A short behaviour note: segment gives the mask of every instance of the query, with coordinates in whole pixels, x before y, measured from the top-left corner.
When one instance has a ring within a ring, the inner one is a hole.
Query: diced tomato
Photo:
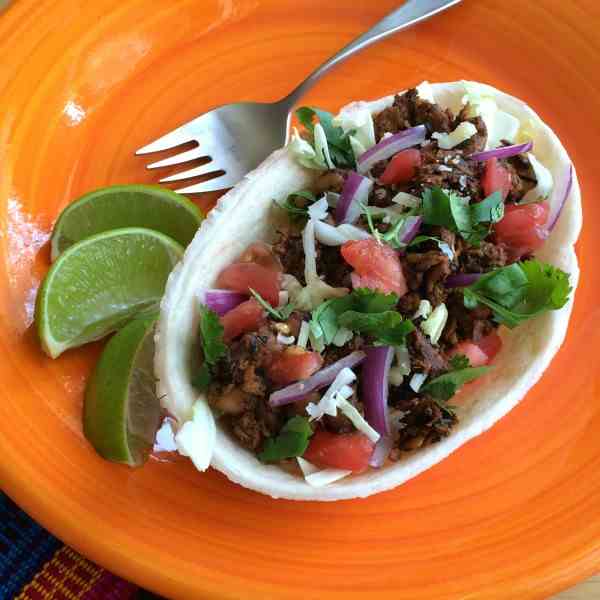
[[[311,439],[308,447],[303,456],[306,460],[323,468],[332,468],[348,470],[355,472],[362,472],[368,468],[374,445],[365,435],[359,432],[344,434],[336,434],[321,430],[315,433]]]
[[[512,182],[510,172],[499,163],[497,158],[495,157],[486,161],[482,182],[483,190],[486,197],[497,191],[501,192],[503,201],[505,199],[510,191]]]
[[[533,252],[541,247],[548,235],[548,231],[544,226],[548,218],[549,206],[545,203],[534,203],[521,206],[515,205],[506,205],[504,216],[495,226],[495,232],[496,242],[504,244],[508,247],[513,258],[518,258],[523,255]]]
[[[467,357],[472,367],[477,367],[489,364],[500,350],[502,346],[502,341],[499,335],[495,331],[487,336],[481,339],[477,342],[470,340],[466,340],[455,345],[448,353],[450,357],[456,355],[463,355]]]
[[[226,313],[224,316],[220,317],[220,321],[224,328],[224,341],[229,342],[243,333],[254,331],[258,330],[261,325],[265,323],[265,311],[255,299],[251,298]]]
[[[400,152],[393,157],[388,164],[383,174],[381,175],[380,180],[385,185],[402,183],[410,181],[415,175],[417,170],[421,165],[421,152],[416,149],[408,149]]]
[[[408,290],[400,261],[395,251],[387,245],[378,243],[374,238],[363,240],[345,242],[341,248],[341,253],[346,262],[356,270],[354,280],[361,285],[387,293],[393,292],[402,297]]]
[[[230,265],[221,272],[217,280],[217,286],[223,288],[245,293],[249,293],[249,288],[252,288],[273,306],[277,306],[279,302],[279,294],[281,274],[271,269],[255,263],[243,262],[238,262]]]
[[[323,359],[319,353],[308,351],[297,346],[292,346],[272,356],[272,362],[268,365],[266,370],[269,378],[275,383],[284,385],[307,378],[320,369],[323,364]]]
[[[255,263],[269,269],[281,272],[283,271],[282,265],[278,259],[274,254],[270,246],[263,242],[255,242],[248,247],[240,257],[237,262],[247,263],[245,262]]]

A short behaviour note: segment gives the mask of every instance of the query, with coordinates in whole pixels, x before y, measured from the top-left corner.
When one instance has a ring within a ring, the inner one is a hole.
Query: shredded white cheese
[[[432,344],[437,344],[445,326],[448,318],[448,311],[446,306],[443,302],[435,308],[426,320],[421,322],[420,326],[424,333],[429,336]]]
[[[356,376],[350,368],[343,368],[337,375],[325,393],[317,404],[311,402],[307,404],[306,411],[310,417],[309,421],[319,420],[323,415],[327,414],[333,417],[337,415],[337,400],[336,395],[339,393],[342,399],[352,396],[353,391],[348,385],[356,380]],[[348,389],[350,393],[348,396]]]
[[[283,345],[290,345],[294,344],[295,340],[295,336],[284,336],[283,334],[279,333],[277,335],[277,342]]]
[[[415,373],[410,380],[409,385],[414,392],[418,393],[427,378],[427,373]]]
[[[302,348],[306,348],[309,336],[310,328],[308,321],[302,321],[299,332],[298,336],[297,345]]]
[[[413,316],[413,319],[416,319],[420,317],[427,318],[431,314],[432,310],[432,306],[429,300],[423,298],[420,302],[417,310]]]
[[[437,140],[439,148],[444,149],[451,149],[474,136],[477,132],[475,125],[467,121],[460,123],[451,133],[444,133],[434,132],[431,137]]]

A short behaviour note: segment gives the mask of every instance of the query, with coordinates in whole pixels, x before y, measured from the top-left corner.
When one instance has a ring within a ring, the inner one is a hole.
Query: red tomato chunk
[[[495,331],[487,336],[481,339],[477,342],[470,340],[463,341],[454,346],[448,353],[449,356],[462,355],[466,356],[469,360],[471,367],[478,367],[490,364],[493,359],[500,350],[502,346],[502,341],[499,335]]]
[[[336,434],[321,430],[316,432],[311,439],[308,447],[303,456],[307,460],[322,468],[332,468],[348,470],[355,472],[362,472],[368,468],[374,445],[363,433]]]
[[[249,293],[249,288],[253,289],[268,302],[275,307],[278,305],[281,274],[274,270],[255,263],[246,262],[232,263],[222,271],[217,280],[217,287],[220,287],[244,293]]]
[[[267,376],[275,383],[284,385],[304,379],[308,378],[322,367],[323,359],[319,353],[305,350],[297,346],[292,346],[272,356],[272,361],[267,368]]]
[[[516,258],[535,251],[541,247],[548,236],[548,230],[544,227],[548,217],[549,207],[545,201],[544,203],[534,203],[521,206],[515,205],[506,205],[503,219],[495,225],[495,232],[496,242],[504,244],[508,247],[512,256]]]
[[[511,188],[511,176],[508,170],[501,165],[496,157],[486,160],[482,182],[483,190],[486,197],[497,191],[501,193],[503,201],[506,198]]]
[[[242,334],[247,332],[256,331],[259,327],[265,323],[265,312],[258,302],[252,297],[226,313],[223,317],[219,317],[224,328],[224,341],[229,342]]]
[[[396,252],[386,244],[380,244],[373,238],[364,240],[345,242],[341,248],[341,253],[345,261],[355,269],[355,275],[352,282],[355,287],[366,287],[386,293],[393,292],[400,296],[404,295],[408,290],[400,261]]]
[[[381,183],[386,185],[404,183],[410,181],[415,175],[417,170],[421,165],[421,154],[419,150],[415,149],[407,149],[396,154],[390,161],[380,179]]]

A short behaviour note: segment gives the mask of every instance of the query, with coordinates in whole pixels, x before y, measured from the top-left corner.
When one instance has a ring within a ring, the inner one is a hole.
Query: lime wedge
[[[108,460],[139,467],[145,462],[152,447],[160,419],[160,406],[156,395],[153,368],[154,342],[153,337],[157,313],[145,317],[135,318],[109,340],[86,387],[83,422],[85,435],[98,453]]]
[[[62,252],[75,243],[98,233],[124,227],[142,227],[159,231],[179,242],[184,247],[188,245],[201,223],[203,216],[199,209],[187,198],[170,190],[158,186],[144,185],[117,185],[98,189],[79,198],[64,209],[55,225],[51,240],[51,258],[53,262]]]
[[[184,250],[178,243],[161,233],[143,228],[124,228],[101,233],[79,242],[68,249],[56,260],[47,274],[38,293],[35,318],[39,337],[44,351],[54,359],[66,350],[101,338],[121,327],[133,317],[145,311],[155,310],[162,296],[169,273],[182,256]]]

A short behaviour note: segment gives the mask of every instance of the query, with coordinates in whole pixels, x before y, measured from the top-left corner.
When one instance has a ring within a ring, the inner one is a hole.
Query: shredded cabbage
[[[395,358],[395,363],[390,370],[388,377],[390,383],[395,386],[401,385],[404,379],[404,377],[410,374],[411,368],[410,356],[406,346],[399,346],[394,348]]]
[[[322,125],[319,123],[314,126],[314,147],[318,161],[321,162],[321,156],[323,162],[328,169],[333,169],[334,165],[331,159],[326,135]]]
[[[363,153],[376,144],[373,119],[370,111],[366,108],[361,108],[351,107],[337,115],[333,120],[333,125],[341,127],[345,134],[353,133],[348,136],[356,159]]]
[[[293,157],[303,166],[310,169],[325,170],[327,167],[323,159],[319,160],[317,154],[311,144],[300,136],[296,128],[294,127],[288,148]]]
[[[297,345],[302,348],[306,348],[309,336],[310,328],[308,321],[302,321],[299,332],[298,336]]]
[[[551,193],[554,183],[552,173],[531,153],[527,153],[527,156],[530,162],[536,177],[537,181],[536,187],[526,193],[520,204],[527,204],[537,202],[546,199]]]
[[[431,313],[428,318],[421,323],[420,326],[424,333],[428,335],[432,344],[437,344],[445,326],[448,318],[448,310],[445,304],[443,303],[435,308]]]
[[[451,133],[444,133],[434,132],[431,137],[437,140],[439,148],[444,149],[451,149],[474,136],[477,132],[476,126],[469,122],[461,122]]]
[[[348,385],[356,380],[356,375],[351,369],[346,367],[339,372],[325,393],[317,404],[310,402],[306,407],[306,411],[310,417],[310,421],[319,420],[326,414],[332,416],[337,416],[337,401],[341,399],[344,400],[351,396],[354,391]]]

